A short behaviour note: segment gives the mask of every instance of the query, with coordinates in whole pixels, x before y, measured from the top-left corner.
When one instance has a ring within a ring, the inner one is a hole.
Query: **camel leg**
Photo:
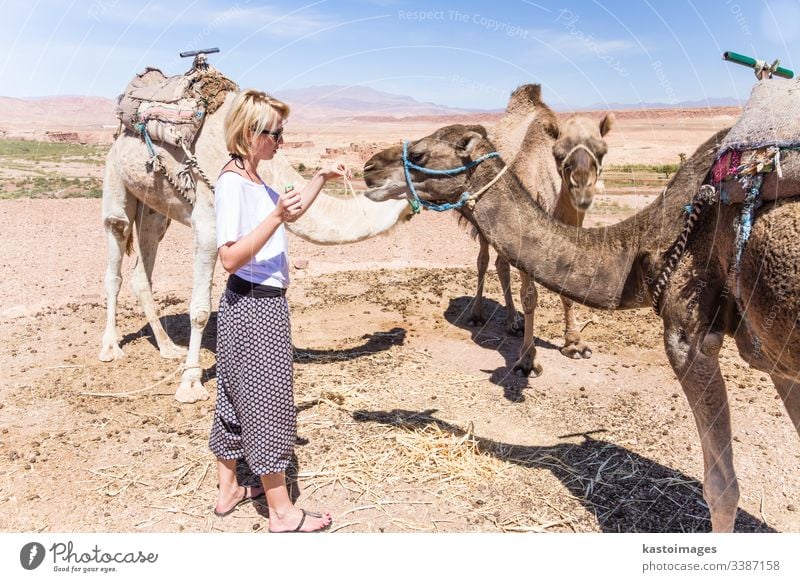
[[[139,202],[137,206],[135,222],[137,251],[138,257],[131,279],[131,287],[134,293],[138,298],[153,333],[160,352],[161,357],[172,359],[182,358],[187,354],[186,349],[175,345],[162,326],[153,297],[152,288],[152,274],[158,246],[169,224],[169,218],[151,209]]]
[[[192,213],[192,227],[194,242],[194,263],[193,286],[190,309],[191,333],[187,358],[180,385],[175,396],[178,401],[188,403],[208,399],[209,395],[201,383],[202,371],[200,364],[200,351],[203,333],[211,312],[211,291],[213,274],[217,257],[214,208],[212,204],[213,196],[199,197]]]
[[[103,222],[106,233],[108,252],[108,257],[104,285],[106,294],[107,310],[106,326],[102,336],[99,357],[100,361],[109,362],[126,356],[119,345],[120,336],[116,323],[116,317],[118,297],[122,282],[121,269],[126,247],[132,234],[131,226],[133,222],[137,200],[128,194],[120,177],[115,173],[112,163],[107,163],[103,185]]]
[[[797,378],[789,378],[776,374],[771,376],[775,386],[783,402],[793,424],[799,435],[800,433],[800,385]]]
[[[479,234],[478,239],[480,246],[479,253],[477,259],[477,286],[474,299],[472,303],[471,312],[468,319],[468,325],[473,326],[478,326],[482,325],[486,322],[483,310],[483,291],[486,273],[489,260],[489,245],[485,238]]]
[[[564,296],[560,296],[564,310],[565,318],[565,345],[560,350],[562,354],[573,359],[590,358],[592,354],[591,348],[580,339],[580,331],[576,323],[574,311],[574,302]]]
[[[521,296],[524,318],[524,334],[519,359],[513,369],[520,375],[528,376],[533,372],[534,377],[541,375],[543,368],[536,360],[535,338],[533,334],[533,328],[534,314],[537,304],[538,296],[534,281],[524,272],[520,271],[522,281]]]
[[[691,407],[699,434],[703,452],[704,466],[704,476],[703,493],[711,514],[713,532],[733,532],[739,497],[739,489],[733,463],[731,423],[725,383],[719,367],[719,351],[722,345],[722,335],[705,329],[688,331],[682,328],[679,322],[665,321],[664,335],[666,352]]]
[[[522,335],[523,331],[523,322],[522,318],[518,317],[514,304],[511,283],[510,265],[502,256],[498,255],[496,259],[495,266],[504,296],[506,309],[506,334],[516,336]]]

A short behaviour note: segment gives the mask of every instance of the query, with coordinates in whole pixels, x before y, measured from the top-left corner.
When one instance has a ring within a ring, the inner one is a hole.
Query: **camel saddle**
[[[758,81],[755,86],[740,118],[723,140],[717,159],[712,169],[711,183],[720,191],[720,199],[726,203],[742,203],[756,183],[760,189],[759,199],[770,200],[800,196],[800,80],[787,81],[772,79]]]
[[[207,66],[202,69],[193,69],[185,74],[167,77],[158,69],[149,67],[134,77],[118,100],[117,115],[124,127],[145,138],[175,146],[182,142],[187,146],[191,146],[206,116],[220,108],[228,91],[238,91],[238,86],[211,66]]]

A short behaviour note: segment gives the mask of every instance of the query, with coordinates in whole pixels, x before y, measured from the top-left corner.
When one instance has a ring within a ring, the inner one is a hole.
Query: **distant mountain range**
[[[387,116],[397,118],[415,116],[441,116],[468,115],[487,112],[485,110],[456,108],[429,102],[421,102],[409,96],[390,93],[363,86],[337,86],[331,85],[276,91],[277,97],[291,104],[293,111],[302,118],[350,118]]]
[[[275,95],[292,105],[292,117],[298,120],[340,120],[347,119],[373,121],[418,117],[495,116],[501,110],[491,110],[456,108],[429,102],[421,102],[409,96],[389,93],[362,86],[338,86],[330,85],[278,91]],[[102,97],[82,96],[55,96],[53,97],[25,98],[0,97],[0,127],[25,125],[38,126],[52,125],[56,126],[93,127],[111,126],[117,123],[115,115],[115,100]],[[687,101],[674,104],[658,103],[625,104],[621,103],[599,104],[581,110],[625,110],[722,107],[727,106],[740,106],[742,102],[727,98]]]
[[[104,125],[116,125],[118,121],[115,114],[116,101],[104,97],[82,96],[50,96],[52,97],[20,98],[0,97],[0,125],[28,125],[39,126],[48,124],[61,127],[69,126],[82,127],[100,127]]]
[[[624,110],[647,109],[690,109],[705,108],[728,107],[739,107],[744,105],[745,101],[729,98],[708,98],[710,99],[682,101],[674,104],[659,102],[643,102],[638,104],[612,103],[605,104],[597,103],[587,107],[577,109],[596,110]]]

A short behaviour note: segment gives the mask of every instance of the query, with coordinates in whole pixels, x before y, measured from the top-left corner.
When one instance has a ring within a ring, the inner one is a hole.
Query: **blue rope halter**
[[[409,202],[415,215],[421,211],[421,206],[438,212],[460,208],[466,204],[470,197],[470,193],[466,191],[462,193],[458,201],[454,203],[433,203],[420,198],[416,191],[410,176],[410,170],[413,169],[426,174],[433,175],[456,175],[464,172],[478,165],[482,162],[488,159],[500,156],[499,152],[491,152],[471,161],[467,164],[456,168],[439,170],[426,168],[412,163],[408,158],[408,141],[403,141],[403,149],[402,158],[405,178],[410,192],[413,197]]]

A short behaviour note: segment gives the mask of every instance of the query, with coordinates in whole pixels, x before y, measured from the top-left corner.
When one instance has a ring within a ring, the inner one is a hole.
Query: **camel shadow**
[[[528,378],[518,375],[514,370],[514,365],[517,363],[523,337],[507,335],[505,323],[506,309],[495,301],[484,297],[483,302],[486,321],[483,325],[473,326],[467,324],[474,297],[463,296],[451,299],[444,313],[445,319],[454,326],[470,332],[472,341],[483,348],[494,349],[503,357],[505,364],[493,370],[480,370],[489,374],[489,381],[494,384],[503,388],[505,399],[514,402],[524,401],[523,391],[528,385]],[[535,336],[534,343],[537,348],[559,350],[561,347]]]
[[[328,363],[334,361],[347,361],[388,350],[396,346],[400,346],[404,344],[407,331],[402,328],[396,327],[386,331],[379,331],[363,335],[361,339],[366,341],[360,345],[352,348],[338,350],[326,349],[300,348],[295,347],[295,361],[303,363]]]
[[[294,347],[296,363],[328,363],[334,361],[347,361],[388,350],[395,346],[404,345],[407,331],[402,328],[396,327],[386,331],[377,331],[362,335],[363,343],[354,347],[343,349],[319,349]],[[189,314],[164,316],[160,318],[166,332],[177,345],[188,346],[191,329]],[[217,321],[217,312],[212,312],[202,338],[201,347],[216,354]],[[158,349],[154,335],[148,323],[136,332],[126,334],[120,342],[120,347],[145,337],[157,352]],[[202,372],[202,383],[216,377],[216,363]]]
[[[187,347],[189,342],[191,327],[190,317],[188,313],[171,315],[162,315],[159,319],[167,334],[176,345]],[[141,338],[145,338],[157,351],[158,348],[154,334],[149,324],[145,323],[139,330],[124,335],[119,344],[122,349],[128,344]],[[202,338],[201,347],[215,353],[216,349],[217,321],[217,312],[212,312]]]
[[[354,411],[352,417],[358,422],[374,422],[407,430],[433,426],[456,437],[469,437],[480,452],[529,469],[547,469],[561,481],[573,497],[581,502],[588,512],[593,513],[603,532],[703,532],[711,530],[709,514],[702,496],[702,482],[613,443],[593,438],[592,434],[605,432],[601,429],[585,433],[563,435],[558,438],[584,437],[581,444],[564,443],[552,446],[527,446],[504,443],[469,434],[461,428],[431,416],[437,410],[413,411],[395,409],[391,411]],[[740,509],[735,524],[735,531],[755,533],[776,531],[760,519]]]

